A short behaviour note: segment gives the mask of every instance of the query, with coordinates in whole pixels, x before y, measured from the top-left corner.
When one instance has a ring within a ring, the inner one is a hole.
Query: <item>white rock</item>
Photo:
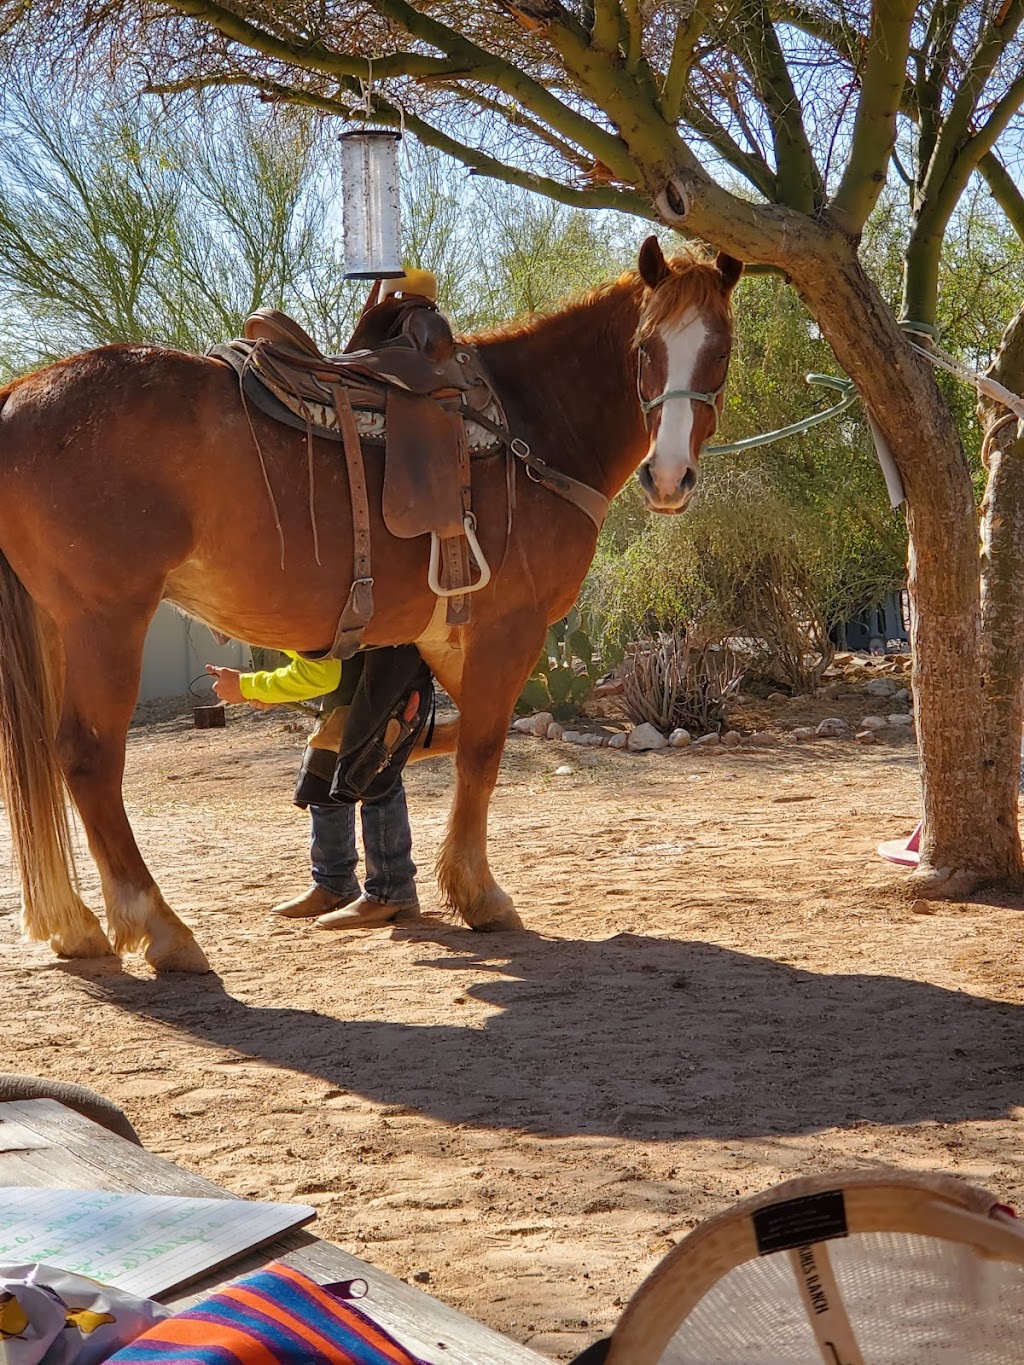
[[[726,731],[721,737],[721,744],[728,748],[734,748],[739,746],[742,742],[742,736],[740,732],[736,731]]]
[[[711,732],[692,741],[693,747],[716,746],[721,743],[720,737],[717,732]]]
[[[579,740],[580,744],[587,747],[604,747],[607,742],[607,738],[604,734],[592,733],[582,733]]]
[[[628,748],[629,733],[624,731],[613,734],[609,740],[608,747],[619,750]]]
[[[529,717],[522,717],[515,720],[512,725],[512,731],[520,733],[533,733],[533,716]]]
[[[849,732],[849,727],[846,721],[838,717],[830,717],[822,720],[816,728],[816,732],[819,736],[828,737],[837,737],[844,736]]]
[[[911,695],[910,690],[904,687],[892,694],[892,702],[909,702]]]
[[[865,694],[878,697],[890,697],[898,690],[895,682],[889,678],[876,678],[865,684],[863,690]]]
[[[684,728],[676,728],[669,735],[669,744],[671,747],[680,748],[689,746],[691,742],[691,736],[689,731]]]
[[[559,740],[563,739],[564,730],[563,726],[557,722],[553,721],[547,728],[546,735],[548,739]]]
[[[562,765],[555,769],[555,775],[560,776],[568,776],[573,775],[574,769],[568,765]]]
[[[863,718],[860,723],[860,730],[879,730],[887,728],[889,722],[885,717],[874,715],[870,715]]]
[[[539,737],[543,738],[547,737],[548,728],[554,721],[553,713],[545,712],[541,712],[535,714],[532,718],[532,733]]]
[[[668,739],[652,725],[648,723],[642,723],[634,728],[630,733],[628,739],[628,749],[633,752],[638,752],[661,749],[668,747]]]
[[[800,742],[813,739],[817,736],[817,732],[815,728],[810,726],[800,726],[794,728],[788,736],[791,740]]]
[[[774,736],[767,732],[755,732],[747,737],[746,744],[758,747],[767,747],[773,745],[775,741]]]
[[[579,744],[581,740],[581,732],[570,730],[563,731],[562,740],[568,743]]]
[[[914,723],[914,716],[907,714],[895,713],[888,716],[888,723],[895,727],[912,727]]]

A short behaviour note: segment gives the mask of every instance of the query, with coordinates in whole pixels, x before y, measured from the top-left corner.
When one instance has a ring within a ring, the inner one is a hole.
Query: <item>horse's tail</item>
[[[56,752],[59,687],[40,612],[7,559],[0,550],[0,792],[9,817],[13,845],[22,881],[22,924],[26,936],[35,939],[56,938],[55,946],[60,952],[62,941],[79,937],[84,907],[76,892],[72,841],[65,797],[65,787]]]

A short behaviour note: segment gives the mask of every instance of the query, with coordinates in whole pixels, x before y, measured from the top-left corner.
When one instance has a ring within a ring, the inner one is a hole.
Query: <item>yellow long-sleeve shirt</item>
[[[304,658],[292,651],[285,650],[292,663],[275,670],[244,673],[239,677],[239,686],[244,698],[276,704],[306,700],[332,693],[341,683],[342,663],[335,659],[315,661]]]

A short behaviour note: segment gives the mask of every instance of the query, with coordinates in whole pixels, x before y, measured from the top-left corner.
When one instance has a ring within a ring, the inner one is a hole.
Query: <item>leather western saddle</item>
[[[326,357],[297,322],[275,309],[260,309],[246,320],[243,337],[212,347],[208,353],[236,370],[247,416],[250,403],[268,415],[307,433],[312,539],[320,562],[313,492],[313,435],[340,441],[344,451],[352,506],[354,553],[353,580],[329,654],[344,660],[356,652],[373,611],[370,520],[361,441],[386,446],[382,515],[388,531],[397,538],[432,537],[427,580],[434,594],[447,600],[447,622],[464,625],[470,614],[469,595],[488,584],[492,573],[478,542],[471,502],[470,457],[504,452],[507,462],[507,527],[511,530],[515,498],[515,462],[523,464],[529,477],[582,510],[599,530],[609,505],[601,493],[543,463],[522,440],[510,437],[506,416],[473,347],[454,340],[450,327],[431,300],[421,295],[390,296],[378,303],[372,294],[345,353]],[[249,423],[262,462],[257,434]]]
[[[504,413],[471,347],[455,344],[449,324],[425,296],[391,296],[365,310],[345,354],[326,357],[297,322],[275,309],[260,309],[246,320],[244,337],[213,347],[208,354],[229,364],[238,372],[243,398],[266,413],[307,433],[312,480],[312,439],[315,434],[342,442],[350,486],[354,535],[354,578],[330,653],[344,659],[356,652],[373,611],[370,522],[361,440],[386,445],[382,515],[388,530],[400,539],[431,535],[428,581],[435,594],[448,600],[448,624],[461,624],[470,618],[468,594],[485,586],[492,574],[476,538],[471,502],[470,455],[504,451],[510,442]],[[311,490],[311,517],[317,538]]]

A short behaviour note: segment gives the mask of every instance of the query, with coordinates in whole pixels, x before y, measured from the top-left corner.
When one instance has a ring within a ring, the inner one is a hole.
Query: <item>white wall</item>
[[[204,664],[209,663],[248,670],[253,666],[248,646],[232,641],[222,646],[218,645],[208,627],[183,615],[168,603],[162,603],[151,623],[145,645],[139,695],[139,701],[182,695],[188,691],[190,682],[204,674]],[[201,693],[208,690],[207,682],[198,682],[195,690]]]

